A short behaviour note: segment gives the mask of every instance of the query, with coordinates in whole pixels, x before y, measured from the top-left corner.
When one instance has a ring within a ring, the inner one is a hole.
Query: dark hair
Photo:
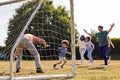
[[[100,25],[97,27],[103,29],[103,26]]]
[[[68,46],[68,43],[66,42],[61,43],[64,44],[67,46]]]
[[[69,41],[67,40],[63,40],[61,43],[66,45],[67,47],[69,45]]]
[[[85,37],[89,40],[87,41],[90,41],[90,37]]]
[[[83,35],[81,35],[80,39],[81,41],[85,40],[85,36]]]

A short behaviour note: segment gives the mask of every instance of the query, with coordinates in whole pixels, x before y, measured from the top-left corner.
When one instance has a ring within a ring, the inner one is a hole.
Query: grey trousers
[[[16,68],[20,68],[21,66],[22,54],[23,48],[25,48],[30,51],[30,53],[34,56],[36,68],[41,68],[40,63],[40,56],[37,50],[34,45],[28,38],[24,37],[22,37],[17,47],[19,51],[18,56],[17,54],[17,59]]]

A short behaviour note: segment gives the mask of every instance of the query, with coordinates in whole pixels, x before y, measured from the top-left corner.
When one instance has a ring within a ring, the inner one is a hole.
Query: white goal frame
[[[34,17],[37,12],[41,7],[42,4],[44,0],[40,0],[39,3],[39,4],[35,10],[30,17],[22,32],[21,32],[19,37],[17,39],[14,46],[13,46],[10,56],[10,76],[8,77],[0,77],[0,80],[34,80],[38,79],[36,80],[40,79],[44,79],[57,78],[71,78],[75,76],[76,74],[76,66],[75,62],[76,58],[75,51],[75,37],[74,22],[74,6],[73,8],[74,5],[73,0],[70,0],[70,6],[71,12],[70,10],[71,18],[71,27],[70,25],[71,29],[71,46],[72,60],[72,72],[69,74],[58,74],[54,75],[56,74],[52,75],[53,74],[49,75],[36,76],[22,77],[14,77],[13,70],[14,70],[13,67],[13,54],[16,47],[18,43],[28,27]]]

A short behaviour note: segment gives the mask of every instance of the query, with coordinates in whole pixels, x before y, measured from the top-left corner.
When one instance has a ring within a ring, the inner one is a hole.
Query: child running
[[[97,36],[98,37],[99,45],[99,52],[100,50],[99,54],[100,52],[100,57],[104,59],[104,67],[108,67],[108,60],[106,50],[107,52],[108,42],[107,35],[108,35],[114,26],[116,24],[112,23],[114,24],[110,25],[111,26],[109,30],[107,31],[103,31],[103,26],[98,26],[98,28],[99,32],[95,34],[88,33],[84,28],[84,31],[85,33],[91,36]]]
[[[86,50],[85,37],[84,35],[81,35],[79,40],[78,41],[79,51],[81,58],[80,63],[82,66],[82,62],[87,60],[84,58],[84,53],[85,55]]]
[[[53,65],[54,70],[58,64],[62,64],[61,67],[62,70],[63,68],[63,67],[66,63],[67,62],[66,58],[66,54],[70,54],[71,55],[70,51],[69,53],[67,49],[67,48],[69,44],[68,40],[63,40],[61,43],[62,47],[59,48],[60,52],[59,57],[59,62]],[[62,63],[63,60],[63,65]]]
[[[91,42],[90,37],[86,37],[85,39],[86,45],[86,49],[88,53],[87,56],[89,59],[91,64],[93,65],[94,63],[94,61],[92,57],[92,53],[94,48],[94,44]]]
[[[25,34],[21,39],[16,48],[15,52],[14,57],[17,57],[16,69],[16,73],[19,73],[21,68],[22,53],[24,48],[30,51],[30,53],[34,56],[36,68],[36,72],[39,73],[43,73],[43,71],[40,64],[40,57],[38,52],[33,43],[38,42],[39,44],[43,44],[45,49],[47,46],[48,48],[49,44],[48,46],[45,40],[35,36],[31,34]]]

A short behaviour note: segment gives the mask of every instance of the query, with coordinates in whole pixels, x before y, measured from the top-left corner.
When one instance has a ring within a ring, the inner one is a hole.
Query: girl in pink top
[[[91,42],[90,37],[86,37],[85,40],[87,53],[87,56],[89,59],[92,66],[94,63],[94,61],[92,57],[92,53],[94,48],[94,44]]]

